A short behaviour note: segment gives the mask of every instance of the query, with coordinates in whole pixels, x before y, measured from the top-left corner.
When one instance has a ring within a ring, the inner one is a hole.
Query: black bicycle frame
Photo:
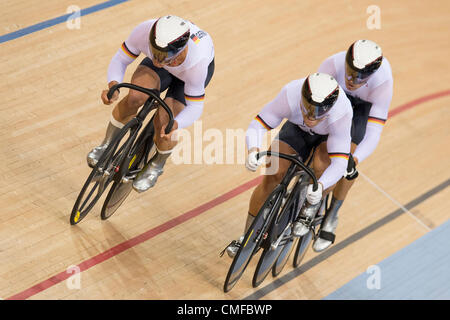
[[[152,109],[147,107],[152,103],[151,98],[155,99],[165,110],[169,116],[169,122],[164,132],[167,134],[172,130],[174,120],[173,118],[173,114],[171,110],[164,101],[160,98],[158,89],[149,89],[138,86],[133,84],[125,83],[121,83],[116,85],[115,85],[110,88],[107,94],[108,99],[111,99],[114,92],[120,88],[125,87],[134,90],[139,91],[150,96],[146,101],[143,107],[136,117],[142,125],[142,123],[148,114]]]
[[[276,190],[281,188],[283,191],[280,198],[282,199],[286,194],[288,186],[298,170],[298,167],[302,168],[313,180],[313,191],[317,190],[317,180],[314,174],[308,166],[312,159],[312,155],[307,165],[304,164],[294,156],[279,153],[270,151],[265,151],[257,154],[257,159],[265,155],[270,156],[274,156],[291,161],[291,164],[279,185],[274,189]],[[300,191],[299,189],[302,187],[301,183],[297,183],[292,190],[282,209],[283,210],[290,207],[295,200]],[[275,223],[271,224],[268,233],[270,236],[267,240],[267,244],[269,245],[277,239],[280,233],[278,229],[280,221],[275,221]],[[272,216],[267,219],[261,230],[263,230],[271,223],[274,218],[280,218],[275,216],[279,208],[276,210],[272,210]],[[293,208],[287,217],[288,221],[293,220],[292,216],[296,213],[298,208]],[[312,153],[313,156],[315,148]],[[260,237],[255,240],[258,241]]]
[[[141,128],[146,118],[149,113],[160,105],[165,109],[169,116],[169,121],[166,127],[165,132],[167,135],[172,129],[174,120],[172,111],[167,105],[160,97],[158,89],[149,89],[138,86],[133,84],[125,83],[121,83],[111,87],[107,94],[108,99],[110,99],[115,91],[122,87],[124,87],[144,93],[150,96],[145,102],[143,106],[134,119],[130,120],[136,122],[136,127],[131,133],[130,138],[128,143],[130,144],[134,143],[136,136]],[[132,159],[128,159],[127,165],[124,166],[125,161],[124,160],[129,157],[129,149],[132,145],[121,146],[127,151],[124,158],[119,161],[120,165],[118,169],[118,174],[114,180],[119,180],[124,175],[124,171],[128,170],[129,163]],[[148,131],[148,129],[152,122],[153,118],[151,120],[144,129],[143,134],[146,135]],[[155,99],[159,104],[151,106]],[[148,150],[144,150],[144,154],[145,154],[147,158],[147,152]],[[135,172],[129,172],[132,174]],[[147,161],[148,159],[144,160]]]

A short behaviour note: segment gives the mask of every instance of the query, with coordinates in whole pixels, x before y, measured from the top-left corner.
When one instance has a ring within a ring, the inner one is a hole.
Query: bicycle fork
[[[272,250],[276,250],[279,245],[283,239],[288,239],[292,236],[285,236],[285,234],[292,226],[292,222],[289,222],[286,227],[275,242],[271,244],[271,248]]]

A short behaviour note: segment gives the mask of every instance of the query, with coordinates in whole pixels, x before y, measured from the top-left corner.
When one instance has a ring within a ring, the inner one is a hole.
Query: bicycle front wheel
[[[90,212],[114,178],[117,171],[117,167],[121,162],[127,151],[126,149],[131,145],[133,139],[133,133],[136,123],[133,119],[121,129],[117,135],[106,149],[96,165],[92,170],[81,190],[73,207],[70,218],[70,224],[74,225],[80,222]],[[129,134],[128,138],[125,136]]]
[[[276,188],[268,198],[260,210],[246,234],[238,251],[235,256],[227,274],[224,286],[224,292],[230,291],[241,277],[252,257],[259,249],[262,242],[267,235],[267,231],[270,220],[274,215],[274,211],[278,211],[279,207],[280,207],[283,195],[283,190]]]
[[[273,230],[278,230],[278,234],[273,238],[269,237],[271,243],[266,246],[261,256],[255,271],[252,283],[254,288],[255,287],[259,286],[264,280],[272,269],[274,265],[278,260],[280,256],[284,251],[285,246],[291,244],[291,227],[288,226],[297,209],[298,197],[298,192],[293,190],[291,188],[285,198],[285,202],[272,226],[275,228],[269,232],[277,232]],[[271,247],[276,244],[275,248]]]

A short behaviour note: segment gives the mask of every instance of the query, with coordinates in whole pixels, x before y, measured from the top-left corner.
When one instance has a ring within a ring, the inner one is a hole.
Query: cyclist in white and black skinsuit
[[[202,30],[191,22],[172,15],[155,19],[145,21],[136,27],[112,59],[108,69],[108,83],[109,89],[114,85],[122,82],[127,66],[132,62],[142,53],[146,56],[137,68],[132,77],[130,83],[147,88],[155,88],[162,92],[167,90],[165,101],[174,114],[174,122],[172,130],[168,135],[164,131],[168,121],[168,116],[163,108],[159,108],[154,120],[156,153],[133,182],[133,187],[137,192],[142,192],[152,187],[163,172],[163,167],[177,141],[171,139],[173,133],[176,129],[190,127],[202,114],[205,95],[205,89],[214,74],[214,48],[212,40],[208,33]],[[119,130],[133,117],[148,98],[146,94],[131,89],[127,95],[118,103],[113,110],[104,141],[90,152],[87,157],[88,164],[93,167]],[[119,95],[117,91],[109,101],[106,94],[109,90],[103,90],[102,95],[103,103],[108,105],[117,100]]]
[[[314,192],[311,183],[308,187],[306,197],[308,202],[313,205],[318,204],[323,197],[345,173],[348,163],[351,139],[351,127],[352,111],[350,102],[342,89],[331,75],[321,73],[317,73],[304,78],[292,81],[285,86],[273,101],[267,104],[249,125],[246,138],[248,153],[246,167],[251,171],[256,171],[257,167],[262,164],[263,159],[256,160],[256,155],[260,150],[265,132],[279,126],[283,119],[287,119],[276,138],[279,149],[272,144],[271,149],[287,154],[296,154],[305,162],[312,149],[322,143],[326,145],[326,156],[331,158],[331,163],[325,168],[316,168],[314,159],[313,165],[319,184],[318,190]],[[254,191],[251,197],[244,236],[264,202],[277,184],[282,180],[290,164],[289,160],[279,159],[277,173],[269,175],[265,175],[262,182]],[[227,252],[230,257],[234,257],[243,239],[242,235],[238,241],[233,241],[227,248]],[[304,232],[303,225],[299,222],[294,228],[293,234]]]
[[[366,159],[377,147],[383,127],[388,117],[388,110],[393,96],[393,80],[391,68],[388,60],[383,56],[381,48],[371,40],[358,40],[351,45],[347,51],[340,52],[326,59],[319,68],[319,72],[324,72],[334,76],[351,101],[353,110],[352,129],[352,144],[351,151],[354,161],[350,160],[348,170],[344,178],[339,181],[333,191],[333,195],[329,209],[321,227],[326,231],[334,234],[338,224],[338,212],[357,175],[356,165]],[[312,246],[316,252],[322,251],[329,247],[332,242],[319,237]]]

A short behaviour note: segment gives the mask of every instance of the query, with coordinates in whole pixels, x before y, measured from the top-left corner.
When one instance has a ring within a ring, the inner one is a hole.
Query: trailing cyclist
[[[324,73],[314,73],[305,78],[292,81],[283,87],[281,91],[272,101],[267,104],[250,124],[247,133],[246,140],[248,151],[248,156],[246,162],[246,168],[251,171],[255,171],[262,163],[261,159],[257,160],[256,155],[260,150],[265,132],[279,126],[283,120],[287,119],[271,146],[271,150],[286,154],[296,154],[302,161],[306,161],[314,147],[325,145],[325,154],[316,153],[313,162],[313,167],[319,183],[319,188],[314,192],[311,183],[307,189],[306,199],[312,205],[317,206],[325,195],[345,173],[348,163],[351,140],[351,132],[352,110],[350,102],[337,82],[332,76]],[[274,188],[282,179],[291,163],[286,160],[280,159],[275,173],[264,176],[262,183],[256,187],[251,197],[244,234],[246,233],[268,196]],[[234,241],[227,247],[227,252],[230,257],[234,257],[244,236]],[[305,226],[300,222],[295,222],[293,230],[294,236],[300,236],[305,233]],[[315,159],[325,157],[331,159],[331,163],[326,167],[319,167],[322,162]]]
[[[351,102],[353,110],[351,151],[354,161],[350,161],[348,171],[344,177],[339,181],[334,189],[329,211],[322,224],[322,229],[333,234],[337,228],[338,212],[357,175],[356,166],[368,157],[377,147],[383,128],[388,116],[388,110],[393,96],[393,80],[391,68],[388,60],[383,56],[381,48],[375,42],[368,40],[358,40],[351,45],[346,52],[342,51],[326,59],[319,68],[319,72],[325,72],[333,76],[342,88]],[[314,251],[323,251],[331,245],[332,241],[318,237],[313,246]]]

